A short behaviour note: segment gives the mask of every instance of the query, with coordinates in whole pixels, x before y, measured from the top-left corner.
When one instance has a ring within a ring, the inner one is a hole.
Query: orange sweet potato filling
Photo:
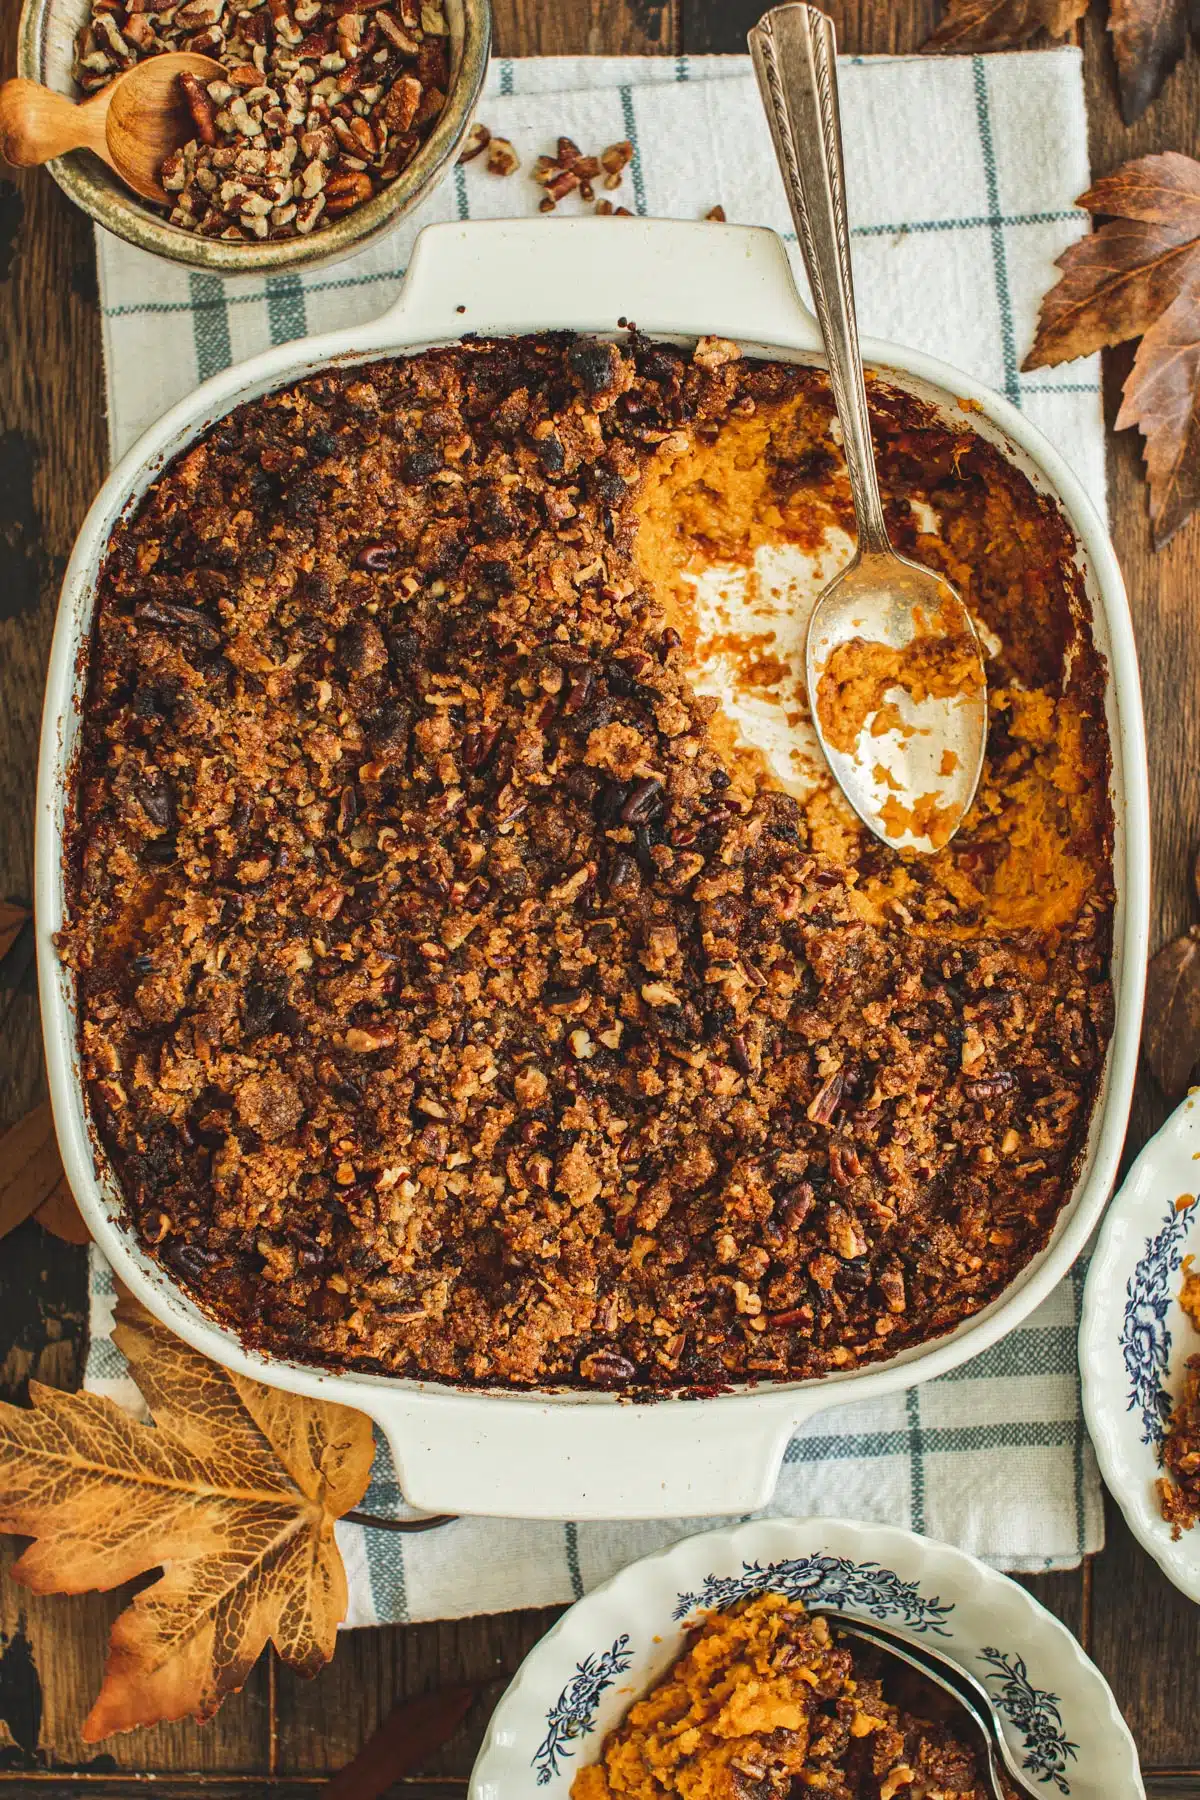
[[[897,1795],[919,1794],[932,1800],[981,1800],[987,1790],[978,1779],[972,1752],[954,1737],[952,1722],[944,1726],[885,1697],[882,1682],[837,1640],[825,1618],[810,1619],[802,1606],[777,1593],[767,1593],[707,1618],[683,1655],[608,1737],[596,1762],[580,1768],[571,1786],[571,1800],[742,1800],[751,1791],[763,1800],[784,1800],[791,1792],[822,1792],[848,1800],[891,1800]]]
[[[1183,1530],[1191,1530],[1200,1514],[1200,1355],[1192,1354],[1185,1363],[1183,1382],[1170,1418],[1163,1453],[1164,1474],[1156,1484],[1162,1517],[1171,1525],[1173,1538],[1178,1538]],[[1200,1272],[1195,1269],[1193,1256],[1183,1259],[1183,1280],[1179,1296],[1181,1306],[1195,1330],[1200,1331]],[[1191,1200],[1184,1195],[1176,1205],[1181,1206]]]
[[[835,748],[851,754],[869,719],[878,720],[886,695],[894,688],[902,688],[916,703],[929,698],[946,698],[979,690],[976,646],[968,638],[925,631],[902,649],[878,641],[856,638],[837,645],[823,667],[818,686],[818,709],[825,736]]]
[[[969,935],[1068,930],[1097,886],[1106,884],[1108,797],[1098,661],[1088,640],[1065,526],[1000,459],[972,433],[946,431],[942,457],[931,461],[929,429],[909,435],[895,428],[908,402],[878,387],[871,400],[893,429],[876,444],[890,533],[897,548],[946,576],[999,649],[986,658],[991,726],[986,765],[974,807],[958,834],[936,856],[880,858],[827,775],[803,803],[815,848],[857,868],[856,898],[864,920],[878,924],[899,903],[923,923]],[[783,542],[814,552],[834,525],[854,533],[848,483],[830,425],[828,397],[810,391],[728,422],[714,442],[677,439],[663,448],[644,481],[639,501],[638,561],[687,646],[697,647],[693,575],[708,563],[751,565],[760,548]],[[858,665],[832,673],[864,677],[846,699],[846,723],[852,737],[899,672]],[[740,769],[746,782],[774,784],[758,752],[739,744]],[[986,460],[988,479],[965,503],[959,477]],[[803,710],[803,670],[790,668],[778,687]],[[920,529],[931,512],[941,520],[937,532]],[[773,647],[764,643],[753,654],[760,668]]]

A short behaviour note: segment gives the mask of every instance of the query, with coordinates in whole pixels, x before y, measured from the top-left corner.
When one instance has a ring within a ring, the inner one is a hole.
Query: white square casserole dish
[[[1013,406],[957,370],[888,344],[866,341],[864,359],[891,382],[963,422],[962,401],[971,402],[970,421],[1059,505],[1076,538],[1098,649],[1105,660],[1115,822],[1114,1029],[1079,1178],[1048,1245],[997,1300],[948,1335],[862,1370],[702,1398],[632,1403],[604,1394],[463,1391],[434,1383],[320,1369],[252,1353],[203,1315],[139,1245],[122,1218],[122,1199],[113,1172],[90,1131],[79,1072],[74,987],[53,946],[65,912],[63,849],[99,570],[116,520],[141,497],[166,462],[234,407],[328,366],[414,351],[460,337],[568,329],[617,335],[617,319],[632,319],[648,334],[685,342],[710,333],[734,339],[748,353],[804,362],[820,361],[816,324],[799,301],[783,245],[770,231],[679,222],[583,219],[433,226],[421,234],[397,305],[370,325],[283,345],[214,378],[168,412],[114,469],[84,523],[65,577],[48,676],[37,793],[36,895],[40,986],[51,1097],[67,1174],[89,1228],[120,1279],[171,1329],[220,1363],[275,1385],[354,1406],[372,1416],[387,1435],[404,1492],[414,1505],[434,1511],[544,1518],[662,1517],[743,1512],[767,1502],[793,1428],[826,1406],[911,1386],[977,1355],[1019,1324],[1063,1275],[1094,1229],[1108,1197],[1120,1155],[1137,1061],[1149,904],[1148,795],[1136,654],[1123,582],[1103,522],[1061,457]]]

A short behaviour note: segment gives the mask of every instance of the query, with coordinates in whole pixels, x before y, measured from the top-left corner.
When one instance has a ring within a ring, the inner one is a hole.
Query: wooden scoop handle
[[[81,104],[25,78],[12,78],[0,87],[0,153],[12,166],[36,166],[76,148],[87,148],[111,163],[105,132],[110,89],[105,89],[93,99]]]

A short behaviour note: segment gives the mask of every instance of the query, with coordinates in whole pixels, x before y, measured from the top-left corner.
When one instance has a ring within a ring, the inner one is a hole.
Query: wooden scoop
[[[130,68],[85,102],[78,103],[32,81],[16,77],[0,86],[0,153],[13,166],[36,166],[79,147],[95,152],[137,195],[161,205],[170,203],[158,175],[165,156],[197,136],[197,126],[177,78],[185,72],[205,83],[224,78],[225,70],[215,59],[188,52],[174,52],[147,57]]]

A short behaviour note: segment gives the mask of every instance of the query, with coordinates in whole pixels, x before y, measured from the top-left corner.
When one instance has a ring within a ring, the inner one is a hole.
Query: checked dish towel
[[[1087,228],[1071,201],[1089,185],[1080,54],[1070,49],[986,58],[850,60],[841,71],[856,281],[864,331],[931,351],[1007,393],[1057,444],[1098,503],[1104,505],[1104,436],[1097,361],[1027,377],[1018,372],[1057,256]],[[523,171],[505,180],[487,174],[482,158],[460,168],[395,232],[352,259],[306,276],[216,278],[171,267],[97,232],[112,455],[203,378],[275,342],[372,318],[396,297],[415,233],[428,221],[535,214],[542,194],[526,171],[564,133],[589,153],[628,137],[636,151],[617,201],[640,214],[700,219],[718,203],[732,222],[772,225],[793,241],[748,59],[504,59],[493,65],[478,116],[519,150]],[[1074,1351],[1082,1271],[1077,1269],[1018,1332],[947,1377],[878,1401],[839,1406],[811,1421],[789,1446],[771,1512],[835,1515],[907,1524],[1015,1571],[1068,1567],[1103,1542],[1099,1480],[1082,1421]],[[566,1601],[702,1522],[554,1524],[468,1519],[415,1538],[344,1525],[338,1531],[352,1581],[351,1624],[458,1616]],[[136,1405],[137,1395],[111,1339],[112,1276],[94,1251],[88,1386]],[[404,1509],[386,1449],[381,1446],[364,1510],[389,1514]]]

